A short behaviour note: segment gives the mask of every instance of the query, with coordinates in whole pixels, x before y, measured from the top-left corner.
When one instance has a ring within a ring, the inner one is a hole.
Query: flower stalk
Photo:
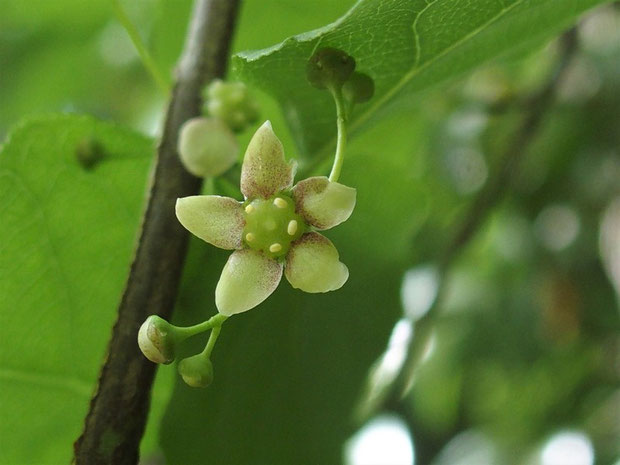
[[[328,90],[334,98],[337,115],[337,142],[333,165],[329,178],[329,182],[337,182],[341,173],[347,141],[346,124],[354,104],[368,101],[374,95],[374,82],[371,77],[365,74],[355,71],[356,65],[355,59],[344,51],[330,47],[326,47],[315,52],[307,62],[306,71],[306,77],[311,85],[322,90]]]
[[[340,176],[344,160],[344,154],[347,143],[347,130],[346,126],[348,118],[348,114],[346,106],[344,102],[341,88],[337,87],[331,87],[331,93],[335,102],[337,114],[337,145],[333,164],[329,179],[330,182],[337,182]]]

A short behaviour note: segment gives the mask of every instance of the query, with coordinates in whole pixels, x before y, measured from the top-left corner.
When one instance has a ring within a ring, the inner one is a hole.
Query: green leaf
[[[413,95],[435,84],[463,73],[488,60],[525,44],[538,43],[557,34],[584,10],[605,0],[482,0],[463,2],[448,0],[359,0],[349,12],[336,21],[324,27],[286,39],[281,43],[263,50],[242,52],[234,57],[235,70],[239,77],[264,89],[280,102],[299,148],[304,155],[323,158],[329,155],[335,143],[335,119],[333,102],[327,92],[317,90],[308,83],[305,76],[306,62],[315,50],[324,47],[341,48],[357,60],[357,70],[369,74],[376,83],[376,94],[369,103],[360,105],[355,109],[350,125],[353,131],[370,121],[386,114],[386,108],[394,104],[411,106]]]
[[[350,271],[349,280],[340,290],[323,294],[310,294],[294,290],[284,278],[275,293],[257,308],[229,319],[224,326],[213,355],[214,383],[205,390],[191,389],[179,379],[162,430],[162,446],[170,464],[210,463],[232,465],[263,464],[331,464],[340,462],[342,444],[355,430],[352,413],[368,368],[381,352],[394,322],[400,315],[399,289],[411,237],[426,215],[425,198],[419,187],[412,184],[411,151],[415,152],[423,127],[408,118],[391,118],[374,128],[349,146],[355,162],[347,165],[341,182],[358,187],[357,205],[350,220],[325,233],[333,242]],[[191,245],[177,312],[180,324],[193,324],[214,313],[214,289],[229,252],[220,251],[196,239]],[[182,357],[198,352],[206,342],[205,336],[198,338]],[[375,157],[378,147],[390,152],[391,158]],[[403,182],[384,182],[397,179]]]
[[[4,446],[0,448],[0,464],[68,463],[72,454],[71,444],[80,434],[110,333],[130,262],[144,197],[144,185],[153,150],[153,141],[129,130],[85,116],[63,115],[30,120],[14,129],[0,152],[0,365],[1,400],[0,405],[0,437]],[[103,158],[87,170],[78,161],[75,148],[85,140],[96,141]]]

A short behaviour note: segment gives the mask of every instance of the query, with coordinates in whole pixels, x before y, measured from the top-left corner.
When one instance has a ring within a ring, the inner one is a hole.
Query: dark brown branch
[[[144,431],[150,402],[150,392],[155,372],[155,365],[144,358],[138,348],[136,340],[138,328],[149,314],[157,314],[167,318],[172,314],[187,247],[188,235],[175,218],[174,207],[176,198],[199,193],[201,181],[187,173],[179,162],[176,150],[178,130],[184,121],[201,113],[201,91],[207,81],[225,74],[230,45],[238,8],[238,0],[196,0],[184,51],[177,69],[176,81],[167,111],[162,140],[157,152],[156,166],[137,249],[119,309],[108,350],[108,355],[100,375],[96,393],[91,402],[83,432],[74,445],[74,463],[81,465],[113,464],[118,465],[138,463],[139,444]]]
[[[540,91],[526,100],[522,106],[524,114],[520,124],[512,136],[500,161],[498,170],[486,187],[473,202],[461,223],[454,226],[456,233],[438,260],[441,277],[437,299],[427,313],[415,323],[415,335],[409,347],[403,368],[389,390],[382,398],[375,401],[374,409],[398,409],[428,342],[438,313],[440,309],[446,281],[445,277],[450,268],[485,222],[489,215],[508,192],[512,181],[516,176],[520,164],[538,133],[546,116],[553,104],[556,90],[577,48],[575,28],[562,35],[560,56],[554,73]],[[362,411],[368,414],[371,410],[365,409]]]

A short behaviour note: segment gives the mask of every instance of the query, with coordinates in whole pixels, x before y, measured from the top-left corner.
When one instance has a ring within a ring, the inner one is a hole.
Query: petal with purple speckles
[[[267,257],[261,252],[249,249],[234,251],[229,258],[223,270],[215,292],[216,305],[220,313],[228,316],[250,310],[258,305],[274,292],[280,282],[282,274],[282,265],[275,260]]]
[[[305,218],[306,222],[321,230],[329,229],[347,220],[352,213],[356,203],[356,189],[344,185],[336,182],[330,182],[327,177],[313,177],[300,181],[292,190],[296,205],[297,212]]]
[[[329,239],[318,233],[312,232],[303,235],[300,239],[293,243],[287,257],[285,268],[285,275],[292,286],[306,292],[313,293],[321,293],[339,289],[347,281],[349,274],[348,267],[339,261],[338,251]]]
[[[229,197],[199,195],[179,198],[176,204],[176,215],[181,224],[192,233],[201,239],[217,247],[224,249],[239,249],[242,244],[242,234],[245,223],[241,203]]]
[[[292,186],[294,174],[294,162],[286,162],[282,144],[273,131],[270,121],[266,121],[256,132],[252,138],[247,148],[242,166],[240,187],[243,194],[246,198],[269,198],[279,192]]]

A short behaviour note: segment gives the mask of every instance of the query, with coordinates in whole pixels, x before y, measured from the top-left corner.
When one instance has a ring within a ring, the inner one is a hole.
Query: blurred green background
[[[462,78],[432,89],[353,140],[342,180],[358,188],[359,207],[351,221],[330,235],[351,270],[351,281],[339,294],[305,297],[283,285],[260,311],[251,312],[228,323],[215,354],[216,385],[199,392],[182,385],[170,367],[161,368],[155,391],[158,413],[153,415],[143,453],[143,464],[303,464],[414,464],[459,465],[620,465],[620,9],[613,3],[588,12],[578,24],[579,48],[508,195],[496,208],[450,271],[431,344],[402,401],[377,411],[359,425],[353,415],[367,391],[388,386],[401,368],[406,347],[415,333],[415,321],[433,305],[440,279],[436,263],[473,199],[486,185],[523,111],[518,102],[545,83],[557,58],[558,44],[489,64]],[[166,102],[146,70],[107,1],[47,0],[0,0],[0,140],[20,120],[35,115],[60,112],[89,114],[125,125],[156,139]],[[264,48],[295,34],[327,24],[346,12],[353,1],[247,0],[243,5],[233,51]],[[172,80],[172,69],[181,49],[191,2],[184,0],[139,0],[122,2],[164,75]],[[213,289],[227,254],[193,241],[175,318],[188,325],[211,313]],[[54,424],[28,437],[30,417],[11,418],[17,432],[12,441],[0,438],[2,464],[67,463],[71,442],[54,445]],[[271,119],[290,156],[295,156],[295,146],[276,103],[257,89],[264,117]],[[0,368],[0,393],[5,414],[12,411],[11,376]],[[110,328],[102,327],[93,358],[100,359]],[[131,179],[146,183],[146,164]],[[69,427],[67,437],[77,437],[81,423]],[[86,409],[87,398],[75,399],[78,411]],[[4,323],[12,310],[3,305]],[[252,133],[242,135],[242,146]],[[227,185],[214,185],[223,193]]]

